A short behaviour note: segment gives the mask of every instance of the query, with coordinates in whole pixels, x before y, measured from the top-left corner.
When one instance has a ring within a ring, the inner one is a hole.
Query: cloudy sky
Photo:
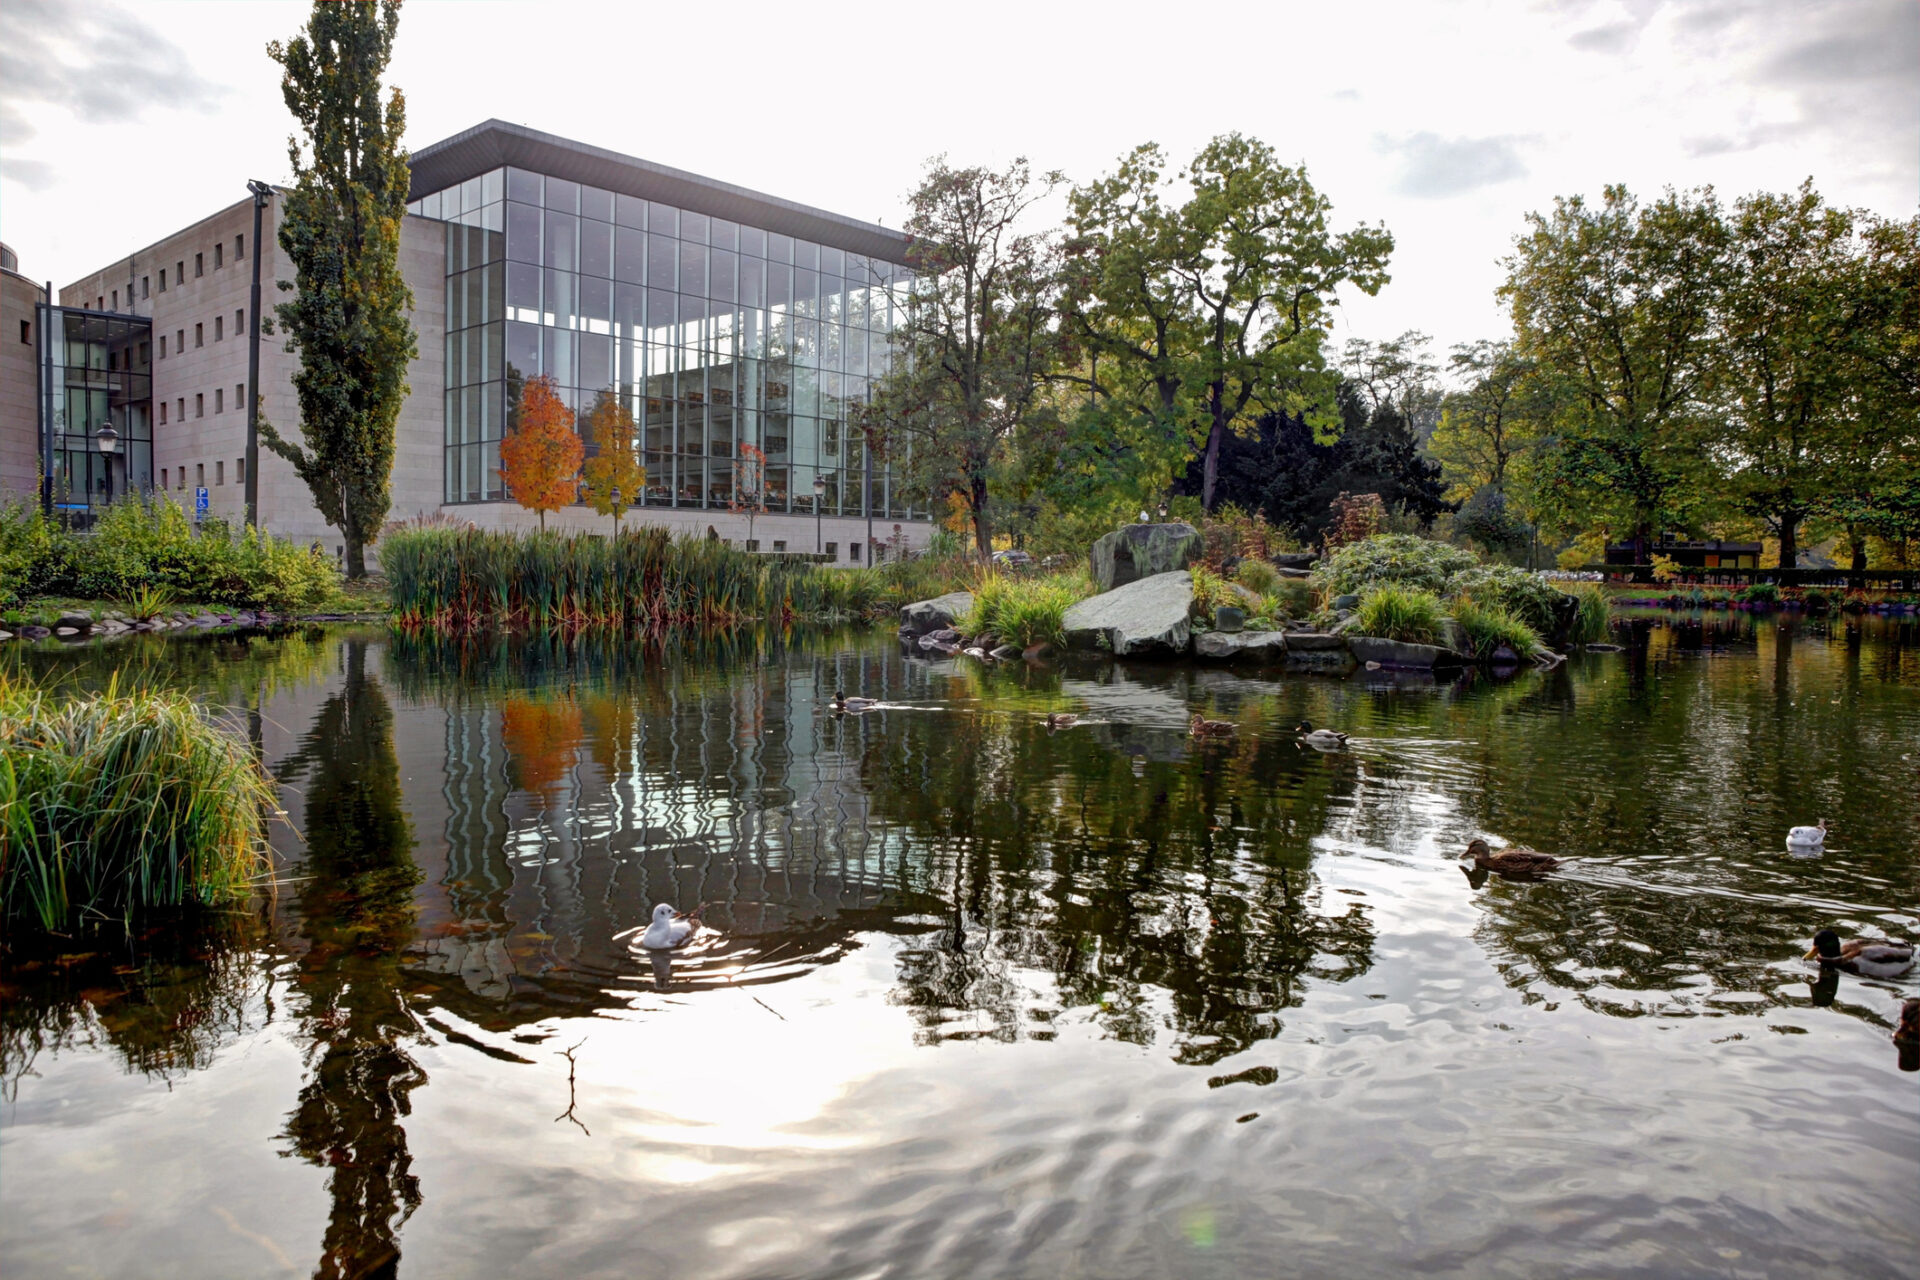
[[[1347,301],[1340,335],[1382,338],[1417,327],[1444,345],[1507,331],[1494,297],[1502,257],[1527,212],[1617,180],[1642,194],[1712,183],[1724,196],[1794,186],[1810,175],[1830,201],[1910,217],[1920,203],[1920,4],[1913,0],[1602,0],[1301,4],[1272,0],[1180,6],[977,0],[960,7],[867,3],[695,4],[409,0],[389,78],[406,92],[414,147],[495,116],[841,212],[898,226],[921,160],[938,151],[961,163],[999,163],[1018,154],[1084,181],[1147,139],[1184,158],[1218,132],[1242,130],[1306,165],[1342,225],[1382,221],[1397,238],[1390,283],[1379,298]],[[0,7],[0,232],[29,275],[61,285],[241,197],[248,177],[287,181],[287,117],[264,45],[298,30],[307,5],[166,0],[7,0]]]

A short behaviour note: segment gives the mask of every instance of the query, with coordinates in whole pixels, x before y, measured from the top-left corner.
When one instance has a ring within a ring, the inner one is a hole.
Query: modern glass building
[[[149,492],[153,486],[152,359],[151,321],[144,317],[39,304],[37,310],[39,344],[43,472],[52,510],[85,519],[93,510],[128,492]]]
[[[889,360],[889,341],[911,285],[904,234],[501,122],[493,121],[414,153],[411,213],[446,222],[445,503],[501,502],[500,448],[526,378],[550,374],[582,423],[602,393],[624,401],[639,427],[647,507],[726,509],[733,499],[746,445],[764,451],[765,509],[793,513],[820,514],[895,519],[922,518],[882,461],[869,457],[849,420]]]

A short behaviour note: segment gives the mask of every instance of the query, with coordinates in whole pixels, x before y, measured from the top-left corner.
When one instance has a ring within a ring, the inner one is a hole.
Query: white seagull
[[[641,947],[658,950],[672,949],[683,945],[698,928],[698,908],[690,912],[676,912],[672,905],[661,903],[654,908],[651,922],[639,940]]]
[[[1793,826],[1787,834],[1787,843],[1792,846],[1815,846],[1823,844],[1827,829],[1827,820],[1823,817],[1816,826]]]

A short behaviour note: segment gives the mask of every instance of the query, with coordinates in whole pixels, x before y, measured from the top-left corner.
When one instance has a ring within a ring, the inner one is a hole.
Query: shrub
[[[1780,601],[1781,593],[1778,585],[1771,582],[1754,582],[1736,594],[1736,599],[1752,604],[1773,605]]]
[[[1453,574],[1447,582],[1446,593],[1452,596],[1466,595],[1506,610],[1519,618],[1542,636],[1554,634],[1569,596],[1535,574],[1510,565],[1478,565]]]
[[[1610,622],[1610,604],[1605,590],[1597,583],[1582,583],[1571,592],[1577,603],[1577,611],[1569,638],[1571,642],[1586,644],[1603,640],[1608,633]]]
[[[1271,562],[1261,559],[1243,559],[1236,570],[1235,578],[1240,584],[1263,596],[1276,593],[1285,579]]]
[[[1531,657],[1543,648],[1540,637],[1535,630],[1509,610],[1497,605],[1482,605],[1471,597],[1462,597],[1454,602],[1453,615],[1465,633],[1468,650],[1475,658],[1489,659],[1502,644],[1522,658]]]
[[[1445,615],[1439,598],[1434,592],[1384,581],[1373,586],[1362,596],[1356,615],[1356,628],[1363,635],[1413,643],[1436,644],[1442,636]]]
[[[1374,583],[1392,583],[1421,589],[1437,595],[1445,593],[1452,575],[1479,564],[1473,553],[1411,534],[1384,534],[1343,546],[1314,568],[1313,581],[1329,596],[1360,592]]]
[[[225,730],[185,693],[140,691],[122,695],[113,683],[100,695],[76,698],[54,694],[13,677],[0,675],[0,912],[10,929],[21,923],[59,931],[116,920],[123,922],[148,909],[214,904],[247,897],[267,863],[261,823],[274,798],[271,785],[242,738]]]
[[[1328,505],[1333,516],[1322,540],[1328,550],[1369,540],[1381,532],[1386,522],[1386,511],[1381,498],[1377,493],[1351,494],[1343,491]]]
[[[1197,563],[1191,566],[1193,597],[1190,609],[1191,616],[1210,622],[1219,607],[1246,607],[1248,602],[1229,580],[1203,564]]]

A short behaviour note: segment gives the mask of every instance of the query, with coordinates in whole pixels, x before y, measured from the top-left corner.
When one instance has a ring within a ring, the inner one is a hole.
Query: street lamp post
[[[244,499],[247,525],[257,527],[258,509],[258,407],[260,395],[258,388],[261,326],[261,233],[263,209],[273,193],[272,185],[252,179],[247,185],[253,197],[253,261],[251,286],[247,425],[245,447]]]
[[[823,554],[822,529],[821,525],[823,496],[825,489],[825,482],[822,476],[816,473],[812,483],[814,495],[814,507],[816,518],[816,555]]]
[[[94,436],[96,447],[103,459],[106,483],[106,505],[110,506],[113,498],[113,460],[119,449],[119,436],[109,420],[101,423]]]

